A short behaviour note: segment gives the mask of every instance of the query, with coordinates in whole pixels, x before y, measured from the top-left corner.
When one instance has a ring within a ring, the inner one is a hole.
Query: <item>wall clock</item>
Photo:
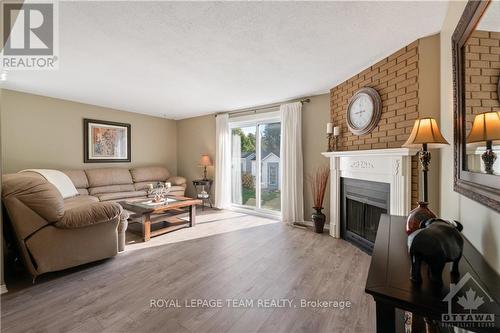
[[[358,90],[352,97],[349,102],[347,110],[347,124],[350,131],[356,135],[361,135],[369,133],[377,126],[381,116],[381,100],[380,96],[376,90],[372,88],[367,87]]]

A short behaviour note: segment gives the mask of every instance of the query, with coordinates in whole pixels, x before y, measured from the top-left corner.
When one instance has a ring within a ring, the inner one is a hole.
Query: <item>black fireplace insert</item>
[[[390,185],[386,183],[375,182],[348,178],[341,178],[341,237],[346,240],[351,242],[367,253],[372,253],[379,222],[381,214],[390,214],[389,208],[390,198]]]

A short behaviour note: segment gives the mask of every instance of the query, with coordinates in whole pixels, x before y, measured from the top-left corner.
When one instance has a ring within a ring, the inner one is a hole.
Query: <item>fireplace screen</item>
[[[342,180],[342,205],[341,234],[342,238],[348,240],[367,252],[371,253],[376,236],[379,221],[382,214],[388,213],[390,184],[344,178]]]
[[[374,244],[379,221],[382,214],[387,213],[387,209],[382,208],[347,198],[346,230],[354,233]]]

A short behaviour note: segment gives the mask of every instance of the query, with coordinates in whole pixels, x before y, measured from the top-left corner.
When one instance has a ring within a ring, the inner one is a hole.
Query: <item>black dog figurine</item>
[[[440,286],[443,284],[442,277],[442,272],[447,262],[453,262],[451,270],[452,276],[459,276],[458,264],[462,255],[463,245],[463,239],[460,233],[463,229],[463,225],[456,221],[452,222],[443,220],[438,218],[433,218],[420,223],[420,228],[408,236],[408,245],[409,253],[412,265],[411,268],[411,275],[410,279],[415,283],[421,283],[422,279],[420,269],[422,260],[428,264],[430,281],[435,284]]]

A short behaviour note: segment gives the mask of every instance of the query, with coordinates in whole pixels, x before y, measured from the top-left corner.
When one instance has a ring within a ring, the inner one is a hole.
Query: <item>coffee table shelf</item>
[[[153,237],[184,228],[194,226],[196,222],[196,205],[201,203],[201,200],[177,196],[175,197],[168,197],[168,201],[162,204],[157,204],[153,205],[149,202],[145,202],[145,200],[124,201],[120,202],[123,208],[132,212],[131,217],[131,223],[137,222],[141,223],[142,227],[140,233],[144,241],[148,241]],[[187,212],[190,219],[182,219],[177,216]],[[154,227],[162,223],[162,227],[155,229]],[[129,227],[130,231],[134,232],[134,228]]]

